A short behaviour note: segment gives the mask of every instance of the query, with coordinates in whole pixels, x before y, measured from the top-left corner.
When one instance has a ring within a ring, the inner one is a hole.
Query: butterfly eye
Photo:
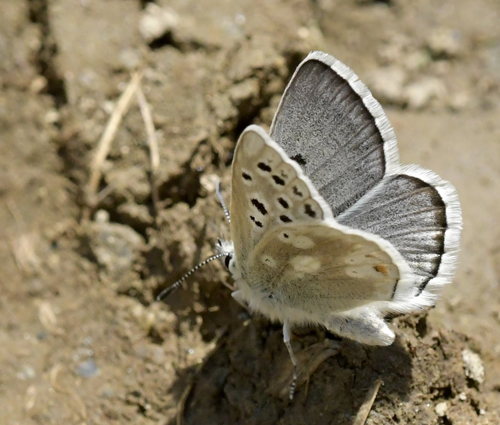
[[[229,266],[231,259],[232,261],[232,257],[231,255],[227,255],[225,258],[225,265],[229,270]]]

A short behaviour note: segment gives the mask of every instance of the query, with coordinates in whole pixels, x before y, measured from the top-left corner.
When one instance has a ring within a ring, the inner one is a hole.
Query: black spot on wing
[[[312,208],[310,204],[305,204],[305,213],[312,218],[316,218],[317,214],[316,213]]]
[[[306,161],[302,156],[301,154],[297,154],[297,155],[291,157],[292,160],[296,161],[299,165],[303,166],[306,165]]]
[[[258,201],[257,199],[253,198],[251,200],[252,205],[254,205],[261,214],[265,215],[267,214],[267,210],[264,205],[264,204]]]
[[[276,184],[283,186],[285,186],[285,180],[284,180],[280,177],[276,175],[273,175],[272,177]]]
[[[264,171],[269,172],[273,171],[272,170],[272,168],[268,165],[262,162],[259,162],[257,165],[257,167]]]
[[[250,181],[252,180],[252,177],[248,174],[244,172],[242,172],[242,176],[245,180]]]
[[[303,193],[299,190],[297,186],[294,186],[293,189],[293,193],[298,196],[301,197],[303,197]]]
[[[283,223],[287,223],[292,222],[292,219],[289,217],[285,215],[282,215],[279,217],[280,219]]]
[[[278,201],[282,207],[287,209],[289,208],[289,204],[286,200],[281,197],[280,198],[279,196]]]
[[[250,216],[250,219],[254,222],[257,227],[262,228],[263,226],[262,222],[261,222],[257,220],[256,220],[254,216]]]

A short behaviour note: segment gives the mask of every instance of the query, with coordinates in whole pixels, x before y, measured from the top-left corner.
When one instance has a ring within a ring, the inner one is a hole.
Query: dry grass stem
[[[51,385],[54,390],[63,394],[69,395],[75,401],[78,406],[79,414],[83,421],[87,423],[88,416],[86,407],[82,399],[73,391],[67,389],[63,387],[58,383],[57,379],[59,373],[64,366],[60,364],[56,364],[50,371],[50,381]]]
[[[88,185],[86,189],[87,206],[83,214],[84,220],[89,218],[91,209],[95,207],[96,202],[96,194],[102,174],[102,165],[109,153],[110,149],[118,128],[124,116],[128,110],[132,99],[138,88],[142,77],[142,73],[136,71],[132,76],[131,80],[119,99],[109,119],[105,129],[99,141],[92,161],[90,167],[90,177]]]
[[[147,136],[147,141],[150,153],[151,167],[151,175],[152,197],[155,214],[157,214],[158,203],[159,199],[157,185],[157,176],[160,164],[160,159],[158,145],[151,109],[148,103],[141,87],[139,86],[136,91],[136,95],[143,120],[145,125]]]
[[[353,423],[353,425],[363,425],[365,424],[374,402],[377,395],[380,387],[382,383],[382,379],[377,379],[372,386],[366,396],[364,401],[359,410]]]

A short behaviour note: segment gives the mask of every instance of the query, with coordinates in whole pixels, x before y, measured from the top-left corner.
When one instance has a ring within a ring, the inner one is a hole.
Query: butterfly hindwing
[[[400,174],[388,176],[373,190],[366,195],[354,206],[338,217],[339,223],[379,235],[395,246],[415,273],[415,279],[412,284],[420,294],[429,284],[429,290],[434,285],[443,285],[438,279],[451,275],[455,267],[461,223],[461,211],[456,192],[452,185],[442,179],[431,171],[414,165],[403,167]],[[397,298],[408,296],[408,288],[399,288]]]
[[[357,234],[350,234],[324,223],[300,223],[292,225],[281,225],[266,233],[252,253],[245,281],[255,294],[260,294],[263,302],[270,302],[274,309],[281,309],[283,305],[287,306],[291,314],[299,321],[318,321],[324,323],[331,313],[346,311],[374,301],[390,301],[400,276],[398,267],[394,263],[392,257],[375,242]]]

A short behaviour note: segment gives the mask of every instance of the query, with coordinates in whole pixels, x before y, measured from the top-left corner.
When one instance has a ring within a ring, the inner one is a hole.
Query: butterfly
[[[340,61],[325,53],[317,51],[309,54],[296,70],[284,93],[268,134],[261,126],[251,125],[244,130],[237,143],[232,164],[230,218],[230,241],[220,241],[219,251],[234,279],[236,289],[231,295],[240,303],[272,320],[283,323],[283,337],[294,366],[294,375],[290,391],[291,399],[295,390],[297,362],[290,343],[293,325],[313,324],[322,326],[332,333],[369,345],[390,345],[396,337],[384,318],[389,315],[413,312],[433,306],[443,286],[451,282],[456,268],[462,222],[461,209],[455,188],[433,172],[416,165],[400,165],[395,134],[382,108],[356,74]]]

